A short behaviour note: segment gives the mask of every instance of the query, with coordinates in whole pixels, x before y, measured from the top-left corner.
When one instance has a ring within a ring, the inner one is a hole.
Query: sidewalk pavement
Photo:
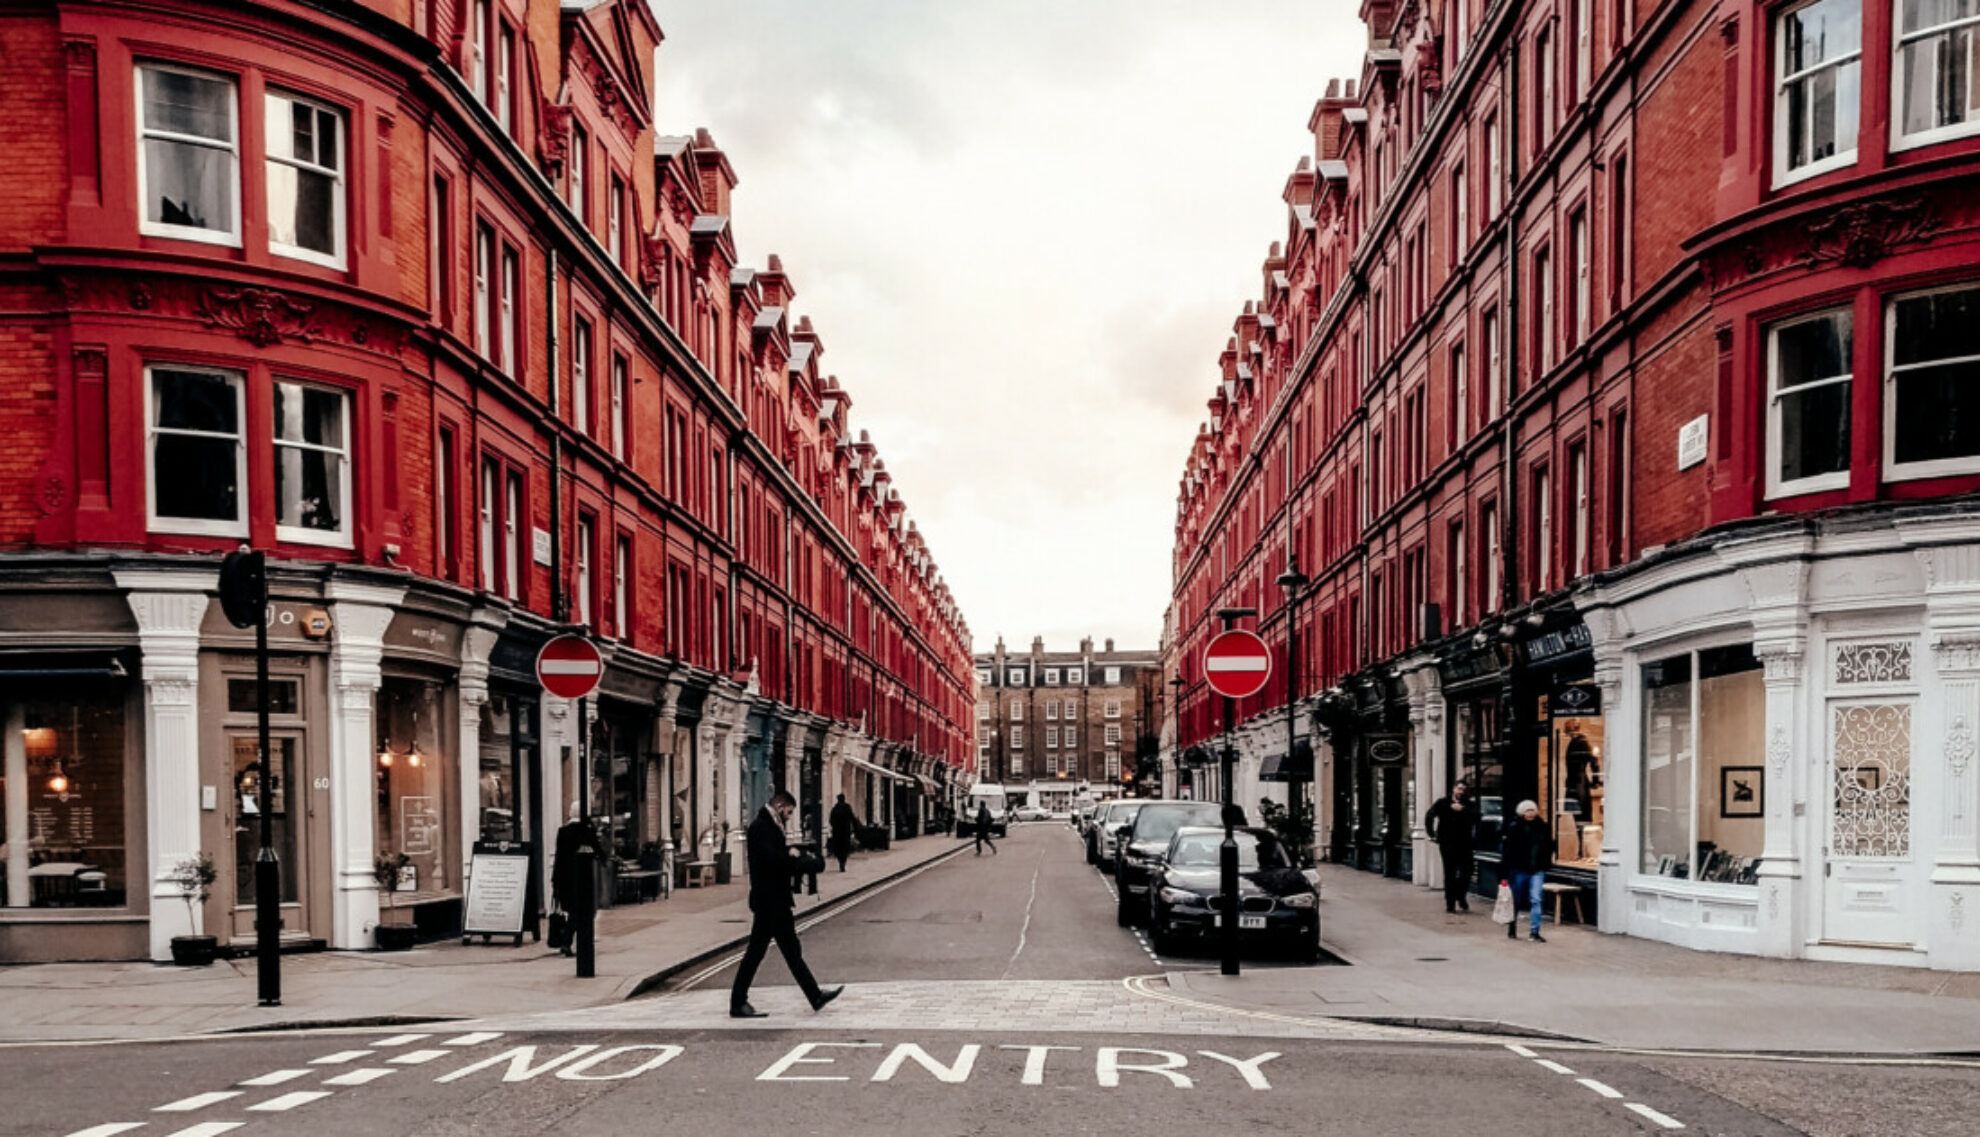
[[[598,914],[594,979],[575,979],[574,961],[526,938],[521,948],[499,939],[487,946],[449,939],[404,952],[327,952],[284,955],[281,1007],[258,1007],[253,959],[224,960],[204,969],[145,963],[23,965],[0,969],[0,1042],[154,1038],[245,1029],[460,1018],[587,1008],[624,1001],[666,977],[739,948],[748,940],[747,879],[739,875],[729,886],[675,890],[668,899],[607,909]],[[818,877],[819,895],[797,897],[800,920],[970,846],[947,835],[931,834],[854,856],[845,874],[833,867]]]
[[[1236,978],[1209,971],[1171,972],[1171,989],[1190,998],[1251,1010],[1407,1025],[1559,1037],[1633,1048],[1822,1053],[1980,1054],[1980,975],[1893,967],[1769,959],[1697,951],[1633,937],[1603,934],[1589,926],[1545,924],[1546,944],[1528,943],[1524,912],[1517,941],[1489,919],[1490,903],[1474,897],[1470,914],[1445,915],[1440,892],[1328,864],[1323,871],[1322,942],[1350,966],[1247,968]]]

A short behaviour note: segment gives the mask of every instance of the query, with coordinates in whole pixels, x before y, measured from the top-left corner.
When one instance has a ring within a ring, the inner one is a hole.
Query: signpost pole
[[[273,838],[273,759],[270,734],[270,688],[265,575],[262,584],[262,618],[256,621],[257,726],[260,766],[258,782],[259,838],[255,870],[258,1000],[262,1006],[280,1006],[281,999],[280,954],[280,871]]]
[[[1235,697],[1226,692],[1223,697],[1224,741],[1221,758],[1221,792],[1224,838],[1220,848],[1220,936],[1221,974],[1228,976],[1239,976],[1239,897],[1238,850],[1234,830],[1239,814],[1234,799],[1234,772],[1235,754],[1234,739]],[[1256,614],[1251,608],[1226,608],[1217,611],[1225,633],[1230,633],[1238,619]],[[1206,675],[1211,670],[1206,662]]]
[[[576,879],[579,892],[579,911],[575,922],[576,978],[595,978],[595,830],[592,824],[590,801],[591,794],[590,739],[587,696],[578,700],[579,755],[577,792],[580,800],[580,818],[586,830],[587,840],[578,850]]]

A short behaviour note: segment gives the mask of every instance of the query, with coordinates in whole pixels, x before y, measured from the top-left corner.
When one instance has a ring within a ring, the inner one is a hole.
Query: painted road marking
[[[189,1097],[155,1108],[154,1112],[186,1112],[195,1111],[219,1102],[242,1096],[242,1091],[214,1091]]]
[[[1630,1101],[1625,1107],[1665,1129],[1683,1129],[1684,1124],[1648,1106]]]
[[[471,1046],[502,1037],[502,1032],[474,1032],[461,1035],[445,1041],[442,1045],[453,1046]]]
[[[397,1072],[387,1068],[368,1067],[354,1069],[334,1077],[326,1078],[322,1084],[336,1086],[360,1086]]]
[[[1507,1049],[1521,1057],[1529,1059],[1537,1059],[1537,1053],[1523,1046],[1512,1044],[1508,1044]]]
[[[403,1053],[388,1060],[394,1065],[420,1065],[436,1059],[449,1056],[453,1051],[438,1049],[422,1049]]]
[[[402,1046],[429,1038],[431,1034],[401,1034],[380,1040],[372,1044],[374,1047],[383,1048]]]
[[[360,1058],[369,1056],[373,1053],[370,1049],[341,1051],[312,1060],[312,1065],[321,1064],[329,1065],[340,1064],[345,1064]]]
[[[308,1075],[310,1071],[303,1069],[285,1069],[276,1071],[237,1083],[242,1086],[263,1087],[277,1085]]]
[[[1575,1071],[1559,1063],[1545,1059],[1535,1059],[1538,1065],[1555,1073],[1565,1075],[1574,1075]]]
[[[264,1112],[283,1112],[333,1095],[331,1091],[296,1091],[247,1107],[249,1111]]]
[[[1593,1078],[1582,1077],[1577,1079],[1580,1084],[1605,1098],[1612,1099],[1619,1099],[1623,1097],[1622,1093]]]
[[[108,1123],[72,1133],[67,1137],[109,1137],[143,1127],[146,1123],[136,1122],[134,1123]]]
[[[246,1122],[204,1122],[176,1131],[167,1137],[214,1137],[245,1126]]]

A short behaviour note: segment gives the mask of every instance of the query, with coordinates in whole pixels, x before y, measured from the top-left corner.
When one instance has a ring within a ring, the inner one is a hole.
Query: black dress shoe
[[[1546,943],[1545,939],[1538,931],[1530,933],[1529,938],[1532,942],[1541,943]]]
[[[811,1005],[814,1012],[822,1010],[828,1004],[843,993],[844,986],[821,990],[817,998],[811,1001]]]
[[[768,1017],[766,1013],[757,1010],[750,1004],[746,1002],[738,1006],[732,1006],[730,1010],[730,1016],[737,1019],[752,1018],[763,1018]]]

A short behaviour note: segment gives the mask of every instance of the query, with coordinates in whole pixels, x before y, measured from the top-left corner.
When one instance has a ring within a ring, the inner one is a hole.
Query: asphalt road
[[[1083,861],[1068,829],[1042,825],[1017,829],[995,859],[963,853],[819,921],[804,934],[808,956],[826,982],[851,982],[846,997],[818,1016],[806,1013],[773,954],[755,1000],[775,1017],[740,1025],[725,1018],[727,972],[719,966],[665,994],[605,1009],[497,1022],[205,1038],[123,1045],[42,1045],[0,1048],[0,1135],[202,1137],[337,1133],[428,1135],[795,1135],[1094,1134],[1141,1137],[1259,1131],[1306,1134],[1592,1135],[1650,1133],[1883,1137],[1970,1134],[1980,1111],[1980,1063],[1896,1064],[1629,1054],[1573,1045],[1546,1046],[1283,1017],[1248,1019],[1159,999],[1130,978],[1160,971],[1136,936],[1115,926],[1106,885]]]

